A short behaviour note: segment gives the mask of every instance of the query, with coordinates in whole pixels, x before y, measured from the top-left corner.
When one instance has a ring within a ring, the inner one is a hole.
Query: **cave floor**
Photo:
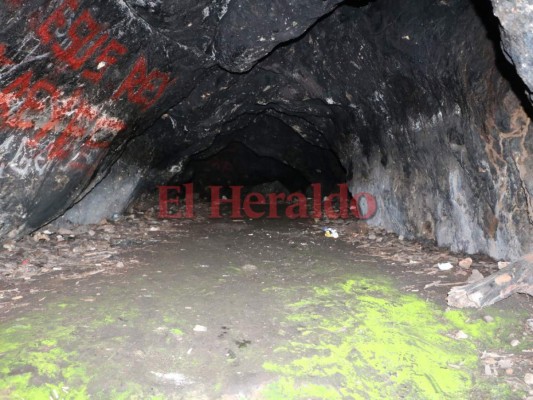
[[[484,310],[446,310],[446,291],[469,278],[471,272],[457,267],[442,272],[433,264],[450,260],[455,266],[462,256],[427,245],[406,241],[357,222],[336,223],[340,239],[325,238],[321,223],[310,221],[268,220],[243,221],[198,219],[162,221],[148,215],[137,215],[112,223],[63,230],[60,239],[51,227],[26,240],[8,246],[0,255],[3,277],[0,283],[0,399],[400,399],[525,399],[533,388],[526,385],[526,374],[533,372],[532,302],[527,296],[516,296]],[[496,269],[494,260],[474,256],[474,267],[485,275]]]

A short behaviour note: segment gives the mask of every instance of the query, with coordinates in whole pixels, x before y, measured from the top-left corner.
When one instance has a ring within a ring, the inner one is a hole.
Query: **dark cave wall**
[[[277,10],[285,14],[273,14],[269,7],[257,7],[254,1],[241,1],[236,5],[227,0],[177,2],[173,1],[115,0],[32,0],[23,2],[12,0],[0,3],[0,18],[3,23],[0,33],[0,72],[1,104],[0,117],[0,238],[21,236],[57,217],[90,190],[104,177],[122,154],[124,145],[128,139],[143,132],[170,107],[181,102],[203,81],[213,79],[217,62],[228,67],[239,59],[253,60],[249,49],[258,58],[263,56],[280,41],[294,38],[335,5],[335,1],[314,0],[297,12],[298,2]],[[250,22],[262,10],[270,13],[262,17],[262,29],[269,26],[280,33],[266,42],[259,35],[251,40],[249,48],[231,46],[238,41],[235,14]],[[111,176],[116,176],[119,182],[132,181],[121,176],[143,174],[148,170],[143,166],[130,165],[127,153],[124,162],[116,166]],[[144,155],[130,155],[149,162],[150,150],[142,148]],[[126,196],[133,191],[117,190]]]
[[[8,24],[0,37],[7,61],[0,70],[3,92],[23,71],[35,70],[35,78],[46,77],[70,97],[80,87],[100,115],[109,115],[125,123],[115,139],[105,134],[106,148],[95,150],[84,171],[70,168],[82,155],[87,137],[81,133],[70,135],[66,145],[72,157],[51,161],[46,153],[61,135],[61,127],[50,133],[37,151],[20,145],[38,133],[37,125],[23,129],[4,123],[0,132],[2,236],[16,228],[18,233],[24,233],[58,215],[106,176],[104,180],[70,213],[83,216],[98,212],[98,217],[121,211],[142,190],[179,179],[189,158],[215,144],[229,143],[237,135],[255,144],[255,148],[304,172],[309,168],[304,157],[287,154],[291,135],[299,135],[308,145],[335,152],[348,172],[352,192],[369,191],[379,199],[379,212],[370,222],[409,237],[425,237],[456,250],[487,253],[499,258],[512,258],[532,250],[533,190],[530,121],[523,104],[498,68],[496,44],[487,38],[487,23],[468,0],[377,1],[360,8],[361,2],[349,2],[328,15],[338,2],[330,1],[260,3],[249,1],[182,2],[106,1],[80,1],[79,10],[88,9],[105,27],[104,31],[132,48],[106,72],[103,85],[93,85],[51,54],[46,44],[36,42],[33,54],[19,44],[35,36],[35,29],[22,17],[37,9],[36,27],[62,2],[31,2],[22,10],[0,6],[6,20],[14,16],[16,23]],[[147,109],[114,95],[141,55],[146,54],[148,72],[154,69],[172,77],[164,93]],[[35,122],[46,120],[46,112],[34,106]],[[24,176],[14,169],[21,161],[29,165]],[[17,105],[12,97],[3,98],[14,109],[8,115],[16,115]],[[98,68],[96,57],[89,57],[86,66]],[[286,141],[286,148],[268,144]],[[125,148],[126,139],[135,136]],[[112,25],[113,18],[122,22]]]
[[[353,193],[367,191],[379,198],[379,212],[370,222],[409,237],[424,237],[459,251],[486,253],[499,258],[513,258],[531,249],[531,160],[529,156],[531,141],[529,117],[497,67],[495,46],[487,37],[486,26],[468,1],[435,2],[431,1],[394,2],[380,1],[362,9],[344,6],[318,24],[299,41],[280,47],[243,77],[216,71],[217,78],[199,85],[186,101],[169,111],[165,130],[172,129],[176,136],[189,137],[194,144],[241,129],[264,138],[268,134],[251,123],[258,114],[281,120],[310,143],[334,150],[348,170]],[[162,137],[158,130],[151,130],[150,138]],[[186,156],[189,148],[180,153],[176,160]],[[288,159],[278,151],[277,158]]]

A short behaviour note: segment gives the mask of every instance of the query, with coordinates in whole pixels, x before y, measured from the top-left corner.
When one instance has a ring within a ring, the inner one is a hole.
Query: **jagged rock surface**
[[[505,66],[502,53],[495,49],[497,24],[489,8],[465,0],[348,2],[340,6],[338,1],[279,1],[264,3],[233,0],[187,2],[133,0],[102,2],[69,0],[48,2],[30,1],[16,8],[13,0],[0,6],[6,24],[0,35],[2,62],[0,70],[4,110],[0,142],[1,217],[0,236],[24,234],[61,214],[103,178],[102,189],[78,203],[82,211],[103,203],[110,190],[123,193],[124,201],[111,202],[107,213],[119,212],[140,190],[178,180],[194,155],[240,138],[245,145],[264,156],[273,157],[300,171],[308,179],[318,179],[310,172],[309,155],[297,149],[289,138],[297,135],[312,147],[337,154],[354,192],[368,191],[378,198],[379,212],[371,222],[410,237],[426,237],[455,250],[486,253],[499,258],[512,258],[533,250],[533,171],[531,127],[527,102],[521,96],[525,88]],[[101,45],[79,68],[55,30],[48,44],[37,32],[61,4],[75,4],[75,13],[67,10],[64,25],[77,21],[88,11],[101,29],[81,48],[84,55],[101,39]],[[86,115],[106,116],[109,120],[92,122],[101,130],[69,129],[69,138],[62,140],[68,121],[62,117],[81,108],[68,100],[80,97],[91,105]],[[18,112],[24,90],[12,84],[27,71],[34,71],[31,88],[41,79],[57,88],[59,107],[47,99],[49,85],[36,86],[37,105],[27,104]],[[103,49],[113,39],[120,43],[102,57]],[[273,144],[286,142],[287,146],[268,145],[269,128]],[[65,113],[50,117],[50,107]],[[102,71],[101,81],[90,80]],[[522,54],[520,47],[513,47],[512,53]],[[54,54],[53,44],[64,49]],[[510,36],[508,48],[518,39]],[[105,175],[119,156],[111,174]]]

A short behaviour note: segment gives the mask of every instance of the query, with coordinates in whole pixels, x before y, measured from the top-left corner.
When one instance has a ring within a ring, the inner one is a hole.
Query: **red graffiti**
[[[126,93],[128,99],[132,102],[137,104],[146,109],[152,106],[163,94],[170,82],[170,75],[156,70],[154,70],[147,74],[147,63],[144,57],[140,57],[137,61],[129,75],[123,82],[113,96],[113,99],[118,99]]]
[[[109,68],[117,64],[122,56],[128,53],[127,47],[103,33],[105,26],[97,22],[88,10],[83,10],[79,16],[72,20],[71,16],[78,11],[78,0],[65,0],[43,23],[37,30],[38,35],[46,45],[50,46],[55,57],[59,60],[66,63],[73,71],[83,70],[80,75],[85,79],[95,83],[100,82]],[[155,69],[148,73],[147,60],[141,55],[135,63],[130,73],[114,93],[113,98],[118,99],[123,97],[144,109],[151,107],[160,99],[171,82],[170,75]],[[69,40],[65,41],[63,37],[58,35],[58,31],[66,31]]]
[[[37,131],[28,143],[29,146],[34,147],[51,134],[55,133],[60,135],[49,145],[48,159],[65,159],[71,152],[70,147],[82,140],[89,148],[106,148],[117,133],[125,128],[125,124],[120,120],[106,116],[100,109],[89,104],[83,97],[81,90],[68,97],[61,96],[57,88],[51,83],[43,78],[32,83],[33,73],[30,71],[20,76],[0,92],[0,118],[4,125],[16,129]]]
[[[24,142],[24,147],[33,148],[41,155],[46,150],[48,160],[72,158],[67,165],[74,168],[87,167],[90,159],[105,154],[102,150],[108,147],[116,135],[125,128],[124,122],[116,118],[110,117],[100,108],[88,103],[82,88],[67,96],[56,85],[46,78],[37,79],[32,69],[17,77],[0,90],[0,126],[31,132],[30,139]],[[78,73],[81,78],[93,84],[100,84],[112,68],[127,62],[128,48],[105,32],[108,27],[96,20],[89,9],[79,9],[79,0],[65,0],[39,25],[31,25],[43,45],[48,47],[61,71],[67,68]],[[112,91],[112,99],[118,101],[124,99],[144,110],[152,107],[163,95],[171,82],[171,75],[156,69],[150,69],[146,58],[140,54],[126,76],[114,89],[112,82],[105,82],[105,87]],[[0,42],[0,66],[17,64],[7,56],[7,45]]]
[[[0,44],[0,65],[12,65],[15,63],[10,59],[5,56],[5,55],[7,48],[8,47],[4,44]]]

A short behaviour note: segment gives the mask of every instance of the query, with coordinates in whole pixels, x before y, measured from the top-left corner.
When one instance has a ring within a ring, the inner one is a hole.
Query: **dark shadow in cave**
[[[243,193],[255,191],[259,185],[269,184],[279,189],[285,189],[289,192],[305,192],[310,183],[301,172],[294,168],[273,157],[261,156],[239,141],[232,141],[215,154],[211,154],[209,149],[193,157],[186,166],[183,176],[180,180],[184,183],[193,182],[195,191],[202,198],[209,199],[210,186],[223,186],[222,193],[230,197],[231,193],[230,186],[241,186],[245,188]],[[272,185],[277,182],[277,185]]]

